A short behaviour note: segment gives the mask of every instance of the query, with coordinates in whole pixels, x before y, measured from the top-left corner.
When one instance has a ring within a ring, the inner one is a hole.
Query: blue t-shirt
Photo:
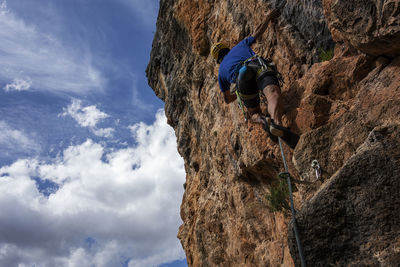
[[[250,47],[255,41],[254,37],[251,36],[241,41],[229,51],[229,52],[224,58],[220,65],[219,69],[218,80],[221,91],[224,92],[230,89],[230,84],[235,83],[236,73],[236,69],[238,64],[255,55],[254,51]]]

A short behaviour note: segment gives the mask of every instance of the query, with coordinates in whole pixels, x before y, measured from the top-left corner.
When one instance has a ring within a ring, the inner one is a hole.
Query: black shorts
[[[279,86],[279,81],[275,74],[271,73],[261,73],[258,79],[256,81],[256,74],[252,79],[248,80],[244,80],[238,79],[237,82],[237,86],[240,96],[241,94],[241,99],[245,107],[250,108],[254,108],[258,106],[260,102],[259,92],[263,90],[266,86],[271,85],[275,85]]]

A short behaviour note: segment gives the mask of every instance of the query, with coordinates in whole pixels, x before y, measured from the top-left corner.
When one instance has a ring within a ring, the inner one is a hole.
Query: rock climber
[[[273,68],[269,68],[271,62],[261,57],[256,56],[255,52],[251,49],[251,45],[261,38],[268,26],[269,22],[279,16],[279,11],[273,8],[266,16],[265,20],[258,26],[253,34],[247,38],[241,41],[231,49],[222,43],[217,43],[212,46],[211,53],[215,60],[220,64],[218,78],[219,85],[225,101],[228,104],[236,100],[238,96],[245,107],[250,118],[253,122],[262,123],[272,140],[277,142],[277,137],[281,137],[291,148],[295,147],[299,138],[296,134],[292,133],[289,129],[282,126],[282,120],[283,106],[279,81],[277,77],[279,73]],[[259,90],[266,96],[268,104],[268,112],[270,116],[265,117],[261,114]],[[231,83],[237,83],[237,92],[231,92],[230,87]]]

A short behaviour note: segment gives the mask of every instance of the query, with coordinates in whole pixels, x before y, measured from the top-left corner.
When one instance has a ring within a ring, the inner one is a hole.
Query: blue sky
[[[0,266],[156,266],[169,267],[186,266],[184,254],[176,235],[180,224],[179,207],[182,198],[185,175],[182,158],[177,153],[174,131],[167,125],[162,103],[148,86],[145,71],[149,58],[158,9],[158,1],[120,0],[11,0],[0,0],[0,210]]]

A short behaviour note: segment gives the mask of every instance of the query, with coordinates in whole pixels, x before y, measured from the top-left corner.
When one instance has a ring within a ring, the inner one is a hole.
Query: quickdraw
[[[245,112],[244,106],[241,100],[240,94],[239,94],[238,90],[235,90],[236,96],[237,96],[238,104],[242,111],[245,119],[245,122],[247,122],[248,118],[247,112]]]
[[[311,166],[315,171],[315,173],[317,180],[320,180],[321,178],[321,169],[320,165],[317,160],[313,160]]]

